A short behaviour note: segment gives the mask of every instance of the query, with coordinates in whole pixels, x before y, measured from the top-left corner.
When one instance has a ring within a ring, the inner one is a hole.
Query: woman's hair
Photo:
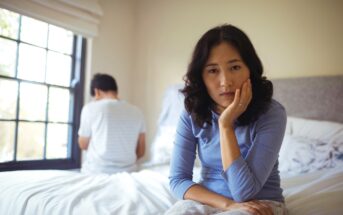
[[[185,86],[181,91],[185,97],[184,101],[187,112],[192,115],[197,125],[204,128],[204,123],[211,124],[212,115],[210,110],[214,110],[215,103],[211,98],[208,93],[202,77],[203,70],[212,48],[218,45],[222,42],[226,42],[234,46],[249,69],[252,86],[252,99],[245,112],[238,117],[237,121],[238,125],[246,125],[256,120],[267,109],[269,104],[270,104],[273,92],[273,84],[263,76],[263,66],[249,38],[243,31],[232,25],[222,25],[209,30],[200,38],[195,47],[186,75],[184,76]]]
[[[95,89],[98,89],[104,91],[113,91],[117,92],[118,90],[117,84],[114,78],[111,76],[110,75],[97,73],[97,74],[94,75],[92,80],[91,83],[90,92],[93,97],[95,94]]]

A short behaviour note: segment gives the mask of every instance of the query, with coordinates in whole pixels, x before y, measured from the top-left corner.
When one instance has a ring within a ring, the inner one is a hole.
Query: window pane
[[[19,117],[20,119],[31,120],[38,120],[45,121],[46,110],[47,96],[47,87],[42,85],[26,83],[21,83],[20,88],[20,108]]]
[[[9,38],[17,39],[18,35],[19,21],[19,14],[3,9],[0,8],[0,35],[2,35],[6,37],[11,37]]]
[[[22,79],[36,81],[42,82],[44,81],[45,73],[45,66],[46,52],[44,49],[35,47],[30,45],[22,44],[22,42],[19,46],[19,58],[18,73],[18,77]]]
[[[18,141],[17,156],[17,160],[29,160],[42,159],[43,157],[44,147],[45,125],[44,123],[19,122],[18,135]]]
[[[69,110],[70,98],[70,94],[69,90],[52,87],[51,87],[49,91],[49,112],[48,116],[49,121],[60,122],[68,122],[69,120]]]
[[[0,120],[0,162],[12,161],[13,160],[14,152],[14,139],[15,127],[15,123],[13,122],[1,122]]]
[[[17,94],[17,82],[15,81],[0,79],[0,118],[3,119],[14,119],[16,118],[16,114]]]
[[[16,42],[14,42],[10,40],[0,38],[0,75],[3,75],[13,77],[15,76],[15,70],[16,56],[16,52],[17,46]]]
[[[67,54],[71,54],[72,53],[73,43],[73,33],[62,28],[56,27],[58,26],[49,25],[49,37],[48,48],[53,50]]]
[[[47,43],[47,39],[48,25],[47,23],[34,19],[24,16],[22,16],[21,29],[20,39],[23,41],[42,47],[46,47]]]
[[[46,159],[61,158],[67,158],[67,153],[68,133],[68,124],[48,124],[47,137],[47,138]]]
[[[69,86],[70,84],[71,72],[71,66],[72,60],[71,62],[71,57],[67,55],[61,54],[54,52],[50,51],[48,52],[47,69],[47,73],[46,82],[52,84],[64,86]]]

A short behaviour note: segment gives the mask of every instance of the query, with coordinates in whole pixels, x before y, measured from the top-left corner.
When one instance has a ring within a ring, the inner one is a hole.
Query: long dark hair
[[[214,46],[218,45],[222,42],[226,42],[234,46],[239,53],[244,63],[246,64],[250,71],[250,77],[252,85],[252,91],[253,97],[245,112],[237,119],[236,123],[239,125],[246,125],[256,120],[261,114],[267,110],[269,104],[270,104],[273,92],[273,84],[263,76],[263,66],[249,38],[243,31],[232,25],[222,25],[211,29],[204,34],[196,44],[186,75],[184,76],[185,86],[181,91],[185,97],[184,104],[188,113],[191,114],[197,125],[201,127],[206,123],[211,125],[212,116],[211,111],[215,105],[208,93],[202,78],[202,72],[211,50]]]

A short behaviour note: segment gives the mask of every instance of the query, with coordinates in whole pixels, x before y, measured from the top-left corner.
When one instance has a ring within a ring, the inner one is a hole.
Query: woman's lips
[[[219,96],[229,97],[234,96],[234,93],[232,92],[224,92],[219,94],[221,95]]]

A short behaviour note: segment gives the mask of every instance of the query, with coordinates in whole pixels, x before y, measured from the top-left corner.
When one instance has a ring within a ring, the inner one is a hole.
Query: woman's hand
[[[273,211],[271,207],[267,204],[257,200],[252,200],[254,201],[251,201],[239,203],[236,202],[231,204],[226,209],[225,207],[225,211],[236,210],[244,210],[254,215],[273,215]]]
[[[221,114],[219,118],[219,122],[222,127],[225,127],[232,126],[234,122],[247,108],[252,98],[252,91],[251,82],[249,78],[248,80],[244,82],[241,88],[242,89],[236,89],[235,94],[234,100]]]

